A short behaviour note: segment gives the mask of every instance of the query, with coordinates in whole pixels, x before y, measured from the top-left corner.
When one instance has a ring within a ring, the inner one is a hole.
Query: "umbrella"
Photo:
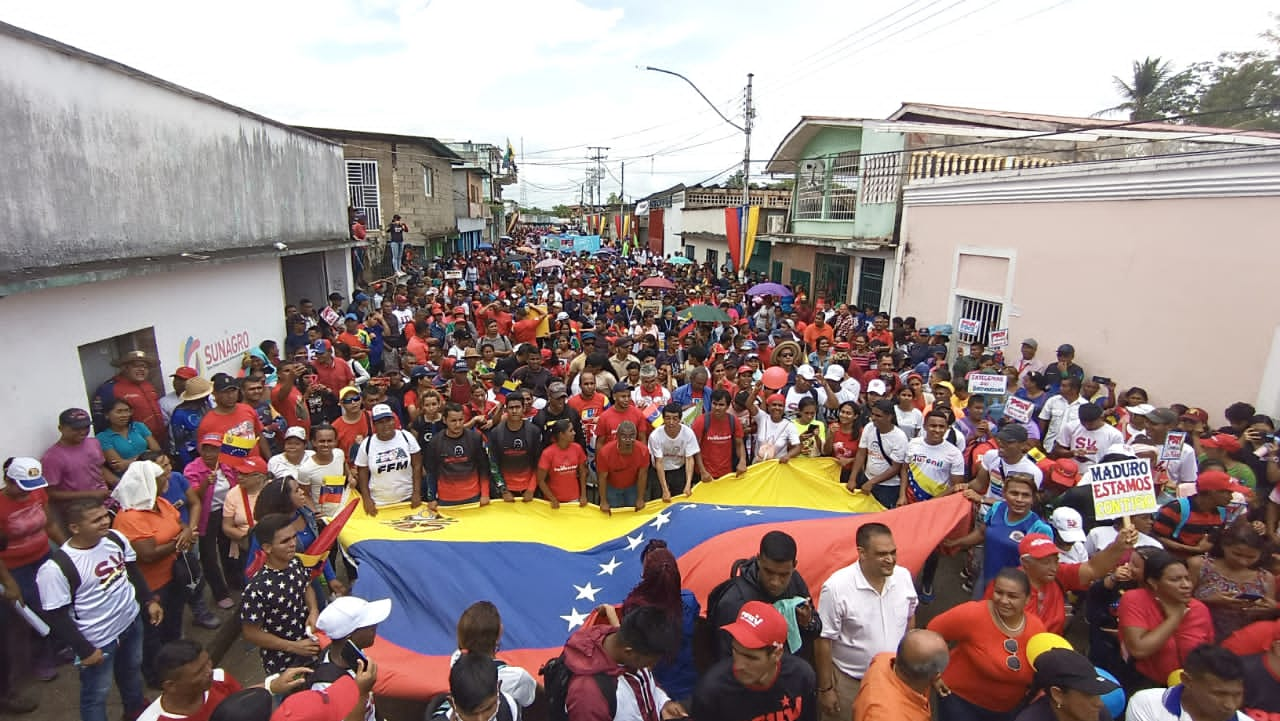
[[[770,282],[766,282],[755,285],[748,289],[747,294],[753,296],[761,296],[768,295],[776,297],[790,297],[794,296],[794,292],[779,283]]]
[[[713,323],[731,321],[731,318],[721,309],[715,306],[704,304],[695,304],[683,310],[678,314],[681,319]]]
[[[695,261],[683,256],[676,256],[667,261],[669,264],[676,265],[686,265],[691,264]]]
[[[506,261],[511,262],[519,262],[525,260],[524,256],[513,254],[508,254],[505,258]]]
[[[639,284],[641,288],[649,288],[669,290],[675,289],[676,285],[666,278],[654,276],[646,279]]]
[[[477,245],[477,249],[486,250],[493,249],[493,245],[487,242],[482,242]]]
[[[527,245],[525,246],[521,246],[515,249],[517,252],[529,254],[536,254],[540,252],[539,249]]]
[[[535,269],[539,269],[558,268],[564,265],[562,261],[553,258],[551,259],[546,259],[541,261],[535,265]]]
[[[617,250],[611,247],[603,247],[596,251],[596,254],[617,254]]]
[[[510,241],[512,240],[511,236],[507,235],[503,235],[498,239],[505,241]]]

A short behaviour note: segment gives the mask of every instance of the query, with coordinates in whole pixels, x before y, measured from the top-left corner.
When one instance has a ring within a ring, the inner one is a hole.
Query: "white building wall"
[[[40,456],[57,438],[57,414],[68,407],[86,408],[97,383],[89,388],[82,370],[78,347],[153,326],[164,382],[180,365],[193,365],[206,378],[217,372],[237,374],[244,351],[268,338],[283,342],[283,293],[278,259],[270,259],[204,265],[192,270],[23,293],[0,299],[0,327],[29,329],[24,335],[31,344],[22,351],[0,355],[0,407],[19,422],[7,424],[3,454]]]

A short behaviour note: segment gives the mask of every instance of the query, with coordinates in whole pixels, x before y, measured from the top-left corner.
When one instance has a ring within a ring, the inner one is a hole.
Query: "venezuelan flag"
[[[832,459],[797,459],[783,466],[774,461],[754,465],[742,478],[729,477],[696,486],[691,497],[672,504],[651,501],[643,511],[617,510],[607,517],[597,507],[566,504],[556,511],[542,501],[444,509],[442,516],[432,519],[425,508],[386,507],[371,519],[358,509],[341,532],[341,541],[361,566],[354,592],[365,598],[393,598],[393,610],[368,654],[379,664],[378,692],[405,698],[423,698],[447,688],[448,657],[456,647],[455,624],[462,611],[476,600],[490,600],[500,608],[504,626],[500,657],[535,673],[542,663],[559,653],[564,642],[600,603],[620,603],[641,577],[640,553],[649,539],[662,538],[679,560],[685,587],[695,592],[705,607],[707,593],[728,576],[733,560],[754,555],[762,535],[773,529],[792,534],[799,546],[798,570],[816,593],[830,573],[855,561],[854,532],[869,519],[884,522],[894,530],[901,564],[917,571],[942,538],[969,515],[970,504],[957,495],[886,511],[869,495],[850,493],[837,482],[838,468]]]
[[[223,456],[235,458],[244,458],[250,455],[257,444],[257,439],[253,437],[238,436],[231,433],[224,434],[221,450]]]

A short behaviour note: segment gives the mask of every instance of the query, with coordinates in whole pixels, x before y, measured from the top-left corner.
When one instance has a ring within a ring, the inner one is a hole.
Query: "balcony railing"
[[[1050,167],[1061,163],[1058,161],[1033,157],[1015,156],[975,155],[929,151],[912,153],[908,175],[910,181],[938,177],[944,177],[1029,168]]]
[[[703,206],[718,207],[728,207],[741,205],[741,190],[731,190],[722,192],[692,191],[686,191],[685,207]],[[749,195],[750,205],[768,208],[776,208],[785,209],[790,207],[790,193],[786,191],[770,191],[752,190]]]

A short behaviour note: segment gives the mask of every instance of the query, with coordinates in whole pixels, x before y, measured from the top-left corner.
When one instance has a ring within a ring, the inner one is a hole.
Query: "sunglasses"
[[[362,396],[348,396],[341,401],[344,404],[353,403],[357,403],[362,400]]]
[[[1003,643],[1004,651],[1009,654],[1005,661],[1007,667],[1012,671],[1017,672],[1021,670],[1021,662],[1018,656],[1019,647],[1016,639],[1008,638]]]

